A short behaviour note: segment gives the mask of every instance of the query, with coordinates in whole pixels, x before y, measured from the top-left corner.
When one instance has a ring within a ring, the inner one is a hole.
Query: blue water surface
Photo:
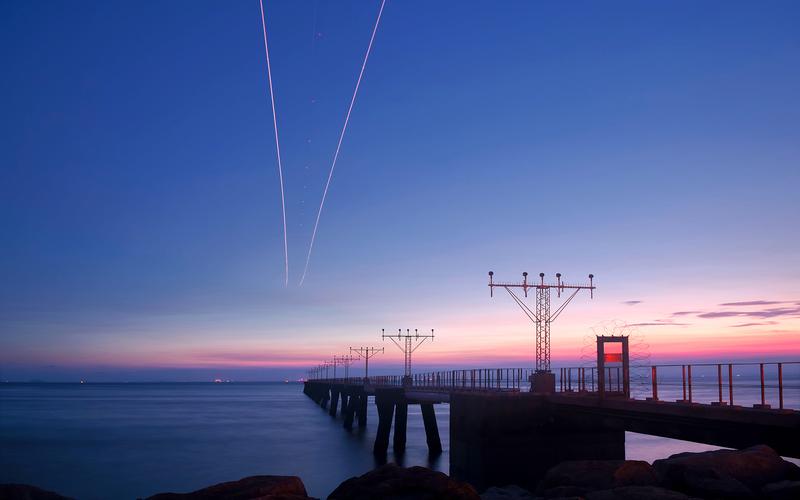
[[[370,403],[367,429],[344,431],[341,418],[334,419],[302,393],[302,385],[295,383],[260,383],[48,384],[4,384],[0,384],[0,482],[28,483],[80,499],[132,499],[166,491],[186,492],[215,483],[257,474],[296,475],[302,478],[310,495],[324,498],[343,480],[370,470],[378,464],[372,454],[377,418],[375,406]],[[449,472],[449,407],[445,404],[435,406],[444,451],[439,457],[429,458],[419,406],[409,406],[408,443],[404,457],[392,456],[391,447],[388,459],[405,465],[421,465]],[[636,434],[627,432],[626,454],[629,459],[653,460],[684,451],[701,451],[717,447]]]

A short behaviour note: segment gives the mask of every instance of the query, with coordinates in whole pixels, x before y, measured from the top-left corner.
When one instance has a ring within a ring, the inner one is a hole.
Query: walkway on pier
[[[463,417],[454,400],[500,404],[512,418],[528,418],[531,411],[545,412],[574,429],[591,428],[606,431],[627,431],[735,448],[765,443],[786,456],[800,457],[800,411],[789,409],[784,396],[783,368],[787,365],[799,365],[792,363],[756,363],[653,366],[652,392],[645,394],[646,398],[634,399],[623,391],[624,374],[610,369],[600,377],[594,368],[561,368],[557,374],[556,391],[550,394],[531,393],[528,381],[532,373],[530,369],[515,368],[452,370],[415,374],[410,377],[392,376],[376,376],[366,381],[360,378],[312,380],[306,383],[305,393],[335,416],[339,410],[344,418],[344,427],[351,428],[356,417],[360,426],[366,426],[368,400],[372,395],[379,414],[378,430],[374,447],[376,453],[386,453],[393,422],[395,452],[405,450],[408,404],[421,405],[429,448],[432,453],[442,451],[434,411],[434,404],[451,402],[451,432],[459,427],[453,423]],[[734,405],[734,369],[753,368],[760,377],[760,402],[750,407]],[[696,374],[700,367],[707,367],[718,376],[715,384],[705,384],[703,393],[718,396],[704,404],[696,402],[697,383],[692,380],[693,367]],[[778,393],[775,404],[769,405],[764,367],[778,369],[774,392]],[[677,366],[679,378],[657,377],[657,373]],[[467,410],[485,420],[492,412],[480,404],[478,409]],[[667,389],[677,393],[677,399],[664,401],[658,398],[660,388],[662,397]],[[600,378],[605,380],[602,391],[599,385]],[[535,399],[534,410],[529,403]]]

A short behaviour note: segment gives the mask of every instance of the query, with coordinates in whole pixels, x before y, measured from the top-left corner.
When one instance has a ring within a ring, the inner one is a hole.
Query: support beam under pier
[[[394,391],[376,391],[375,399],[378,412],[379,421],[373,450],[376,455],[384,455],[387,453],[392,422],[395,406],[395,398]]]
[[[340,393],[338,388],[331,387],[331,394],[330,407],[329,414],[334,417],[335,417],[337,413],[337,409],[339,398]]]
[[[358,394],[350,394],[347,398],[347,403],[345,406],[343,398],[343,406],[342,408],[344,420],[343,427],[346,429],[352,429],[353,425],[354,418],[354,414],[360,398]]]
[[[322,393],[320,404],[320,406],[324,409],[326,408],[328,403],[330,399],[330,393],[329,388],[325,387]]]
[[[560,414],[546,396],[533,393],[452,394],[450,404],[450,472],[452,476],[469,482],[479,490],[513,483],[533,491],[548,469],[563,461],[593,459],[625,459],[625,430],[609,429],[602,418],[571,419]]]
[[[367,415],[368,397],[368,393],[362,393],[359,401],[358,414],[358,426],[361,428],[365,428],[367,424]]]
[[[395,424],[393,438],[393,448],[396,453],[402,453],[405,451],[407,436],[408,403],[403,399],[397,401],[395,407]]]
[[[433,404],[429,403],[420,403],[426,435],[426,438],[429,451],[429,454],[435,455],[442,453],[442,447]]]

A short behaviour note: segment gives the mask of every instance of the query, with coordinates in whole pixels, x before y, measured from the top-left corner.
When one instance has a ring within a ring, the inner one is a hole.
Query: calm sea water
[[[158,384],[0,384],[0,482],[28,483],[81,499],[131,499],[166,491],[185,492],[215,483],[258,474],[300,475],[311,495],[324,498],[342,481],[376,467],[372,452],[377,419],[375,406],[370,403],[368,428],[346,433],[339,418],[334,420],[302,393],[302,385],[293,383]],[[409,406],[408,443],[404,457],[388,456],[389,460],[406,465],[422,465],[448,472],[449,409],[447,405],[435,406],[445,453],[432,460],[428,456],[419,406]],[[643,435],[627,433],[627,458],[650,461],[683,451],[702,451],[716,447]]]

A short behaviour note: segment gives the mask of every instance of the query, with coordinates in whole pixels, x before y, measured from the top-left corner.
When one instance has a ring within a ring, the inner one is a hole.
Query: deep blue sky
[[[564,325],[566,360],[593,323],[618,316],[630,322],[669,322],[675,311],[698,310],[697,316],[722,303],[758,300],[792,303],[800,299],[800,196],[800,4],[796,2],[510,2],[388,1],[322,218],[306,287],[297,287],[322,187],[379,4],[375,1],[266,1],[266,10],[286,179],[291,279],[284,290],[280,205],[258,1],[230,2],[4,2],[0,8],[0,170],[0,335],[0,378],[179,378],[300,376],[302,368],[356,344],[376,343],[379,328],[438,328],[441,336],[430,353],[477,362],[476,352],[529,349],[529,327],[507,298],[487,298],[485,272],[515,280],[521,271],[561,273],[576,280],[594,271],[602,288],[595,302],[582,301]],[[799,352],[798,309],[774,315],[752,310],[707,318],[757,319],[744,329],[698,316],[667,334],[713,341],[721,328]]]

